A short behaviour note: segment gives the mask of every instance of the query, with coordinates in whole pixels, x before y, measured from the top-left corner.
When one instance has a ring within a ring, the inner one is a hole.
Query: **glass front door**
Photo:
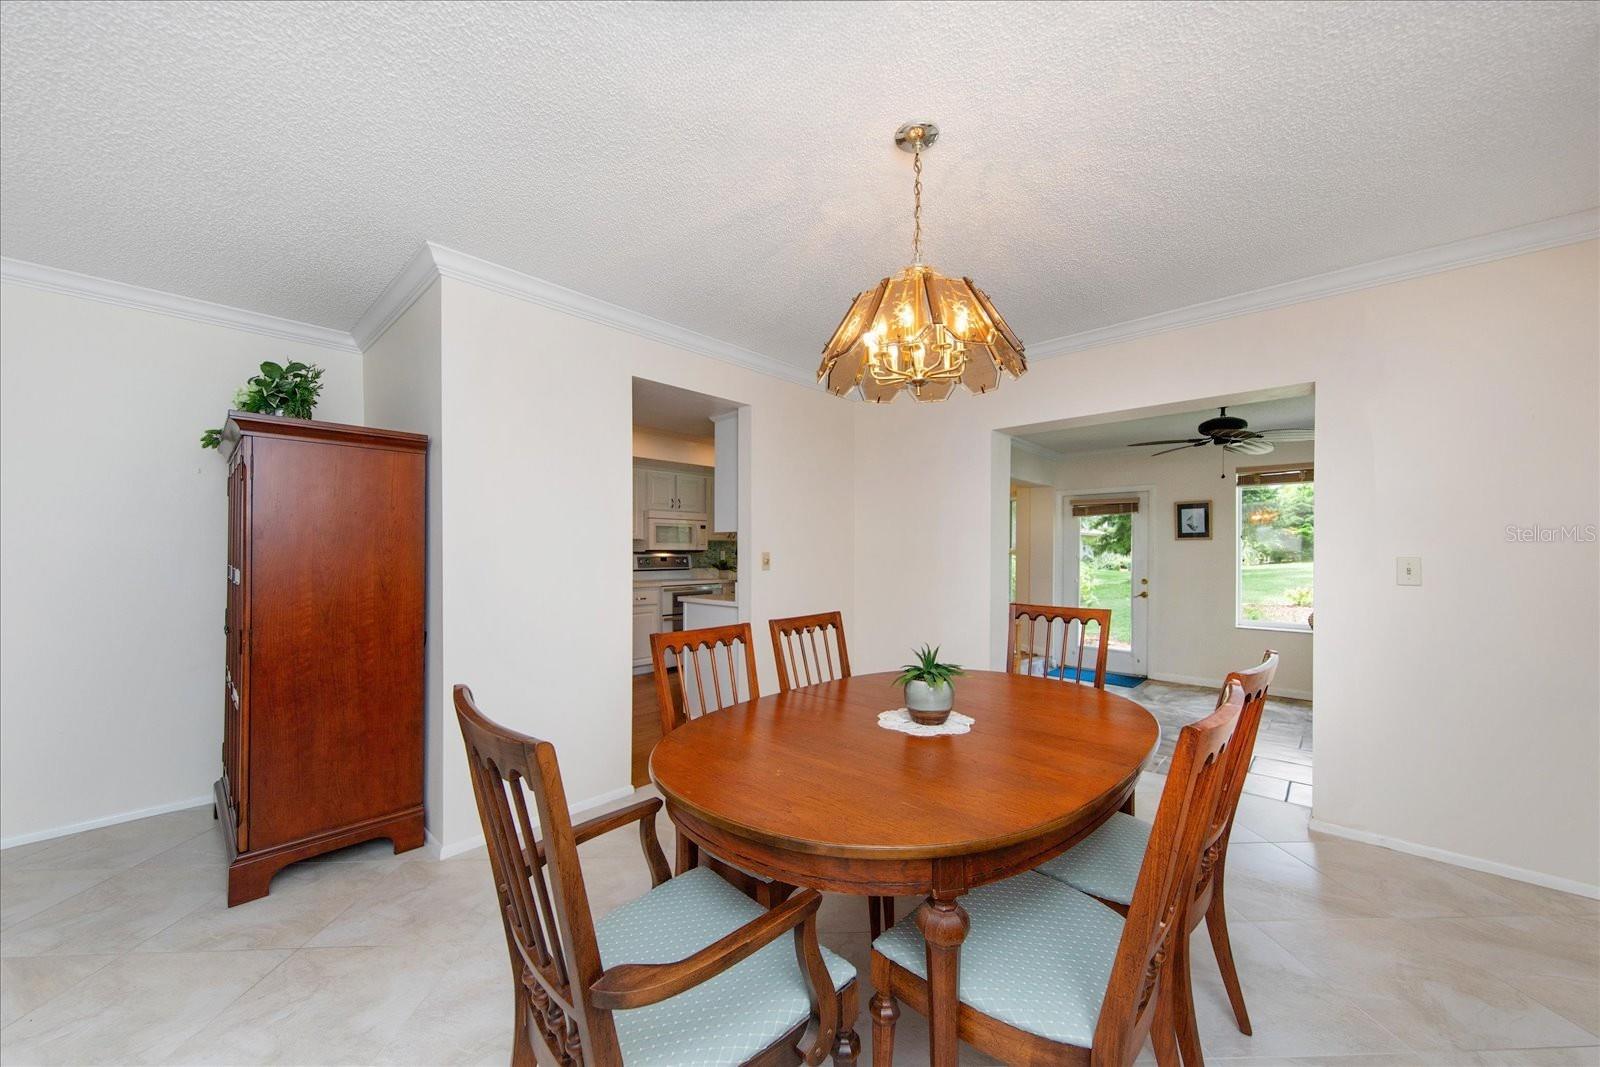
[[[1066,504],[1070,535],[1065,541],[1076,543],[1077,585],[1077,606],[1111,610],[1108,664],[1110,672],[1140,676],[1145,675],[1145,614],[1150,592],[1146,571],[1148,494],[1137,494],[1141,504],[1137,511],[1107,514],[1073,515],[1070,502]]]

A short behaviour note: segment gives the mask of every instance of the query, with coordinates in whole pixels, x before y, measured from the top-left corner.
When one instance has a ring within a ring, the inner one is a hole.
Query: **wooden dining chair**
[[[844,626],[841,612],[835,611],[768,620],[781,692],[851,676]],[[870,936],[876,938],[881,932],[894,924],[895,901],[892,897],[869,896],[868,901]]]
[[[760,696],[751,629],[748,623],[651,634],[652,663],[664,736],[694,718],[713,713],[740,702],[757,700]],[[702,863],[767,908],[784,901],[795,887],[747,872],[714,856],[702,855],[697,845],[680,832],[675,849],[675,871],[680,874]]]
[[[958,1031],[962,1040],[1007,1063],[1131,1065],[1149,1036],[1162,1067],[1179,1064],[1174,978],[1185,962],[1186,932],[1184,909],[1192,888],[1217,791],[1239,719],[1241,705],[1229,703],[1180,732],[1152,830],[1142,855],[1135,893],[1124,917],[1060,881],[1032,871],[980,888],[960,900],[971,922],[959,956],[959,979],[936,993],[945,1003],[959,995]],[[871,952],[874,1067],[891,1067],[898,999],[926,1016],[930,1001],[926,944],[918,922],[907,918],[875,941]]]
[[[1277,651],[1268,650],[1259,666],[1228,674],[1218,697],[1217,710],[1229,709],[1238,716],[1238,725],[1223,766],[1214,806],[1209,813],[1192,895],[1186,907],[1186,928],[1190,933],[1204,920],[1239,1030],[1248,1036],[1252,1031],[1228,934],[1224,893],[1227,848],[1267,697],[1279,660]],[[1139,876],[1137,857],[1144,853],[1153,830],[1151,824],[1118,812],[1075,847],[1039,867],[1038,871],[1094,897],[1118,912],[1125,913],[1134,899]],[[1178,1038],[1186,1066],[1199,1063],[1200,1048],[1194,1020],[1185,935],[1182,966],[1174,965]]]
[[[1039,675],[1086,683],[1083,670],[1085,649],[1094,648],[1093,687],[1105,689],[1109,646],[1110,610],[1063,606],[1011,603],[1007,641],[1007,673]],[[1069,655],[1076,647],[1076,669],[1069,674]],[[1051,649],[1059,650],[1052,667]],[[1094,645],[1089,642],[1091,627],[1094,631]],[[1059,640],[1055,637],[1059,623]]]
[[[854,1063],[860,1047],[854,1028],[858,996],[853,966],[817,943],[818,892],[806,889],[775,910],[764,910],[703,868],[672,876],[657,840],[654,822],[663,802],[653,797],[573,826],[554,747],[501,726],[480,713],[467,686],[456,685],[454,696],[510,958],[515,994],[513,1067],[534,1067],[536,1034],[556,1063],[576,1067],[702,1062],[819,1064],[831,1051],[835,1063]],[[652,889],[597,921],[593,917],[576,848],[598,836],[637,822]],[[536,838],[525,792],[532,792],[541,838]],[[792,945],[779,943],[791,931]]]
[[[652,662],[664,735],[689,720],[743,701],[760,698],[751,628],[747,622],[730,625],[650,634]],[[678,687],[671,686],[672,671],[677,672]]]
[[[851,675],[842,614],[836,611],[769,620],[769,625],[777,669],[780,692],[846,677]]]

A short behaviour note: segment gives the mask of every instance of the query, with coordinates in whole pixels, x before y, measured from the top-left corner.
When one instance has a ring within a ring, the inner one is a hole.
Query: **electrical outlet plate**
[[[1396,584],[1404,586],[1418,586],[1422,585],[1421,562],[1421,557],[1397,557],[1396,566]]]

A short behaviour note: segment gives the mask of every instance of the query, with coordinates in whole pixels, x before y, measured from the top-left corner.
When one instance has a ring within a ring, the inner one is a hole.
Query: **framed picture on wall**
[[[1212,535],[1211,515],[1212,501],[1201,501],[1179,502],[1175,504],[1176,530],[1176,538],[1180,540],[1193,539],[1210,539]]]

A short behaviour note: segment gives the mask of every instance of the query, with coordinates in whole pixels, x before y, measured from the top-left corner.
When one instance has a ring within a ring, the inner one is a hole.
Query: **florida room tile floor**
[[[482,850],[438,863],[421,850],[396,857],[380,842],[288,868],[274,881],[270,897],[232,910],[224,907],[222,847],[208,808],[198,808],[0,852],[0,1057],[5,1063],[402,1064],[507,1063],[512,1012],[508,965]],[[1600,1064],[1600,903],[1308,832],[1306,807],[1248,795],[1241,803],[1228,869],[1233,938],[1256,1036],[1235,1030],[1205,935],[1193,939],[1199,1021],[1206,1054],[1214,1061],[1351,1065]],[[585,873],[594,908],[603,913],[646,890],[648,880],[634,833],[617,832],[584,846]],[[866,909],[857,898],[828,898],[823,913],[823,940],[867,972]],[[900,1022],[897,1061],[926,1063],[926,1026],[907,1009]],[[1139,810],[1152,812],[1161,779],[1146,775]],[[862,1015],[863,1063],[870,1062],[870,1030]],[[964,1048],[963,1063],[992,1062]],[[660,826],[670,854],[670,824]]]

